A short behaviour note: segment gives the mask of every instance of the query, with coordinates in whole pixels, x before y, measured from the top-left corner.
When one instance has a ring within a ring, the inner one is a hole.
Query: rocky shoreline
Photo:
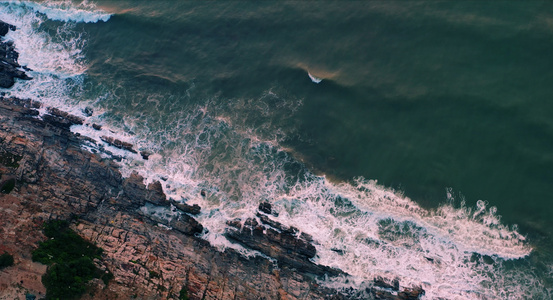
[[[15,78],[26,80],[32,79],[26,74],[24,70],[29,68],[22,66],[17,62],[19,55],[15,50],[13,42],[4,42],[3,39],[0,43],[0,88],[8,88],[12,87],[15,83]],[[5,36],[10,30],[16,30],[16,27],[14,25],[8,24],[0,20],[0,38]]]
[[[46,108],[47,113],[41,116],[39,110],[43,105],[39,101],[0,96],[0,250],[14,255],[15,265],[0,271],[0,299],[42,298],[47,293],[40,280],[47,267],[31,260],[31,253],[45,237],[41,231],[41,226],[46,220],[57,219],[70,220],[72,229],[85,239],[104,249],[102,259],[94,262],[100,269],[108,270],[115,276],[108,285],[98,279],[90,281],[88,292],[81,299],[178,299],[180,290],[186,290],[190,299],[419,299],[425,292],[417,287],[402,287],[399,281],[376,278],[362,289],[337,290],[324,287],[319,281],[326,277],[347,276],[342,271],[315,264],[310,259],[316,255],[312,237],[278,223],[268,203],[261,203],[256,218],[228,221],[226,236],[229,240],[263,254],[252,258],[246,258],[230,248],[222,252],[197,236],[204,228],[193,216],[202,212],[198,205],[190,206],[167,198],[159,181],[146,185],[140,174],[134,173],[123,179],[116,162],[108,156],[86,150],[81,146],[101,143],[69,131],[72,125],[85,123],[84,119],[50,107]],[[5,88],[13,85],[14,78],[30,79],[17,63],[17,56],[13,46],[0,40],[0,66],[0,86]],[[142,208],[146,206],[175,208],[177,217],[162,218],[146,213]],[[102,136],[102,141],[113,146],[136,153],[132,144]],[[16,28],[0,21],[0,36]],[[148,153],[141,153],[143,159],[148,159]]]

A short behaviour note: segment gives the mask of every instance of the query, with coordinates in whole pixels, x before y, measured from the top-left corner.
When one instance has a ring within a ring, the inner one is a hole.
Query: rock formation
[[[13,86],[15,82],[15,78],[27,80],[32,79],[21,69],[25,67],[23,67],[17,62],[19,55],[15,50],[14,44],[10,41],[6,42],[4,40],[4,36],[11,30],[16,30],[15,26],[8,24],[0,20],[0,88],[9,88]]]

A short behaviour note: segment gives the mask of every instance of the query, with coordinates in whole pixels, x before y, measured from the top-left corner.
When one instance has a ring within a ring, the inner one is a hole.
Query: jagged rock
[[[267,214],[272,214],[272,205],[268,202],[262,202],[264,203],[260,203],[258,209],[262,212],[266,213]]]
[[[52,107],[48,107],[48,112],[52,115],[66,120],[73,125],[82,125],[84,121],[84,119],[80,117],[76,116]]]
[[[374,280],[374,285],[381,288],[388,289],[395,291],[399,291],[399,283],[398,279],[394,279],[390,284],[381,277],[376,277]]]
[[[22,80],[27,80],[32,79],[26,75],[23,71],[16,69],[13,65],[8,63],[7,61],[0,58],[0,88],[8,88],[12,87],[15,83],[15,78],[24,79]]]
[[[372,294],[375,299],[388,300],[416,300],[421,298],[426,292],[420,287],[406,288],[408,287],[403,288],[400,292],[400,286],[398,278],[392,280],[391,284],[381,277],[374,278],[374,288],[370,289],[368,293]]]
[[[133,153],[138,153],[132,148],[135,146],[130,143],[122,141],[119,140],[112,137],[102,136],[101,135],[100,139],[108,144],[121,149],[126,150]]]
[[[300,232],[297,228],[293,227],[288,227],[283,225],[278,222],[271,220],[268,216],[260,214],[255,215],[257,216],[262,223],[270,226],[277,229],[281,232],[285,234],[296,236],[298,236],[302,239],[310,243],[314,241],[313,240],[312,236],[304,232]]]
[[[194,204],[191,206],[185,203],[180,203],[172,199],[171,198],[170,203],[183,212],[195,215],[199,214],[201,212],[201,208],[199,205],[195,204]]]
[[[272,216],[278,217],[278,213],[272,209],[272,205],[268,202],[262,202],[261,204],[260,202],[258,209],[262,212],[269,215],[274,215]]]
[[[9,31],[10,30],[14,31],[16,30],[16,26],[6,23],[0,20],[0,36],[5,36]]]
[[[150,156],[153,154],[149,151],[141,151],[140,154],[144,160],[148,160],[149,159],[149,155]]]
[[[203,226],[193,218],[185,214],[181,215],[180,215],[178,219],[173,219],[169,222],[168,226],[172,227],[172,228],[177,230],[182,233],[188,235],[193,235],[197,233],[201,233],[203,230]]]
[[[154,181],[148,185],[148,192],[146,200],[147,201],[155,205],[162,206],[169,206],[170,203],[168,202],[164,193],[163,190],[161,183],[158,181]]]
[[[170,219],[160,217],[154,214],[148,214],[142,213],[143,216],[150,220],[155,224],[161,224],[170,227],[170,228],[188,236],[192,236],[203,231],[203,226],[193,218],[185,214],[179,215],[178,217],[174,217]]]
[[[57,116],[49,115],[50,114],[46,114],[42,117],[45,122],[56,127],[64,128],[65,129],[69,129],[71,125],[73,125],[70,121],[61,117]]]
[[[26,80],[32,79],[24,72],[18,68],[22,67],[17,63],[17,61],[19,54],[15,50],[15,48],[12,41],[4,42],[3,38],[0,38],[0,88],[8,88],[12,87],[15,83],[15,78]],[[0,36],[2,37],[6,34],[11,30],[16,30],[16,27],[10,24],[0,21]]]
[[[8,103],[12,108],[17,108],[13,106],[28,108],[33,109],[38,109],[42,107],[42,105],[40,102],[29,99],[21,99],[13,97],[11,97],[7,98],[2,96],[0,99],[1,100]]]
[[[225,233],[226,237],[247,247],[261,252],[278,260],[279,265],[285,265],[296,269],[300,271],[321,276],[326,274],[333,275],[337,275],[342,273],[338,270],[315,264],[308,260],[316,255],[316,248],[307,240],[301,236],[297,236],[290,230],[280,232],[274,228],[258,223],[256,219],[249,218],[243,223],[239,220],[234,220],[227,223],[231,227]],[[279,224],[280,229],[285,227]]]
[[[89,117],[93,115],[93,109],[87,106],[87,107],[84,108],[83,111],[84,114]]]
[[[145,179],[136,172],[132,172],[130,176],[124,180],[122,187],[126,197],[119,199],[118,204],[123,206],[128,207],[138,208],[142,206],[146,203],[146,192],[145,194],[146,187],[143,181]]]

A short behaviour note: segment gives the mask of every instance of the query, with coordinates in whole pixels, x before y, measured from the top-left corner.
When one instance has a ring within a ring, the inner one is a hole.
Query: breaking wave
[[[110,19],[111,14],[98,10],[94,4],[87,1],[83,1],[76,6],[69,0],[52,0],[40,2],[40,3],[29,1],[11,0],[13,1],[4,1],[0,2],[6,4],[18,5],[24,8],[44,15],[50,20],[66,22],[87,23],[95,23],[101,21],[106,22]]]

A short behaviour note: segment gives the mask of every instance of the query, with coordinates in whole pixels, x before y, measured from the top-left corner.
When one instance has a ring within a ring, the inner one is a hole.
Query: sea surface
[[[259,254],[224,239],[225,220],[253,217],[260,202],[269,201],[279,213],[278,221],[315,236],[317,254],[313,262],[342,269],[351,277],[325,280],[320,284],[341,288],[367,286],[375,276],[398,278],[405,285],[421,285],[426,291],[425,299],[553,299],[553,1],[139,1],[135,0],[51,1],[0,1],[0,19],[18,26],[6,36],[21,54],[18,62],[31,68],[32,81],[19,81],[13,89],[0,91],[23,98],[33,98],[84,117],[85,106],[95,110],[83,126],[72,126],[73,131],[97,139],[102,147],[121,157],[121,170],[126,177],[135,170],[151,181],[160,179],[167,194],[175,200],[203,207],[199,220],[207,228],[201,236],[220,249],[233,248],[248,256]],[[149,160],[101,143],[100,135],[109,135],[134,144],[136,149],[153,152]],[[147,206],[141,210],[171,219],[174,211]],[[91,129],[93,123],[102,125],[101,132]]]

